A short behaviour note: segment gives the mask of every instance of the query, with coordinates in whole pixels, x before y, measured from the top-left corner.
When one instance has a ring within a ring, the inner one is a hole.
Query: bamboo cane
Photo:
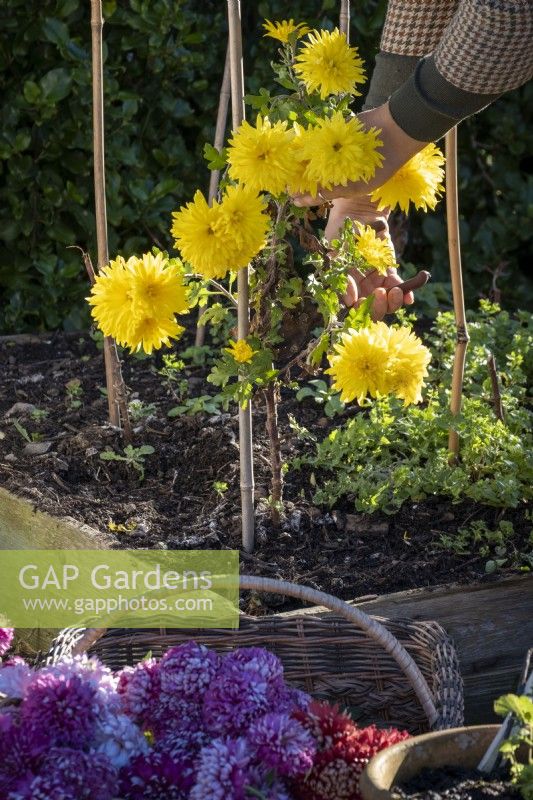
[[[453,298],[456,329],[456,346],[453,367],[450,409],[453,416],[459,415],[461,411],[464,371],[466,354],[469,338],[467,328],[462,273],[460,246],[457,169],[457,126],[447,133],[445,138],[446,160],[446,209],[448,244]],[[457,461],[459,454],[459,436],[455,430],[450,428],[448,442],[451,461]]]
[[[340,31],[344,33],[348,42],[350,37],[349,35],[350,31],[350,0],[341,0],[340,17],[340,24],[339,22]]]
[[[270,452],[270,459],[272,475],[271,484],[271,519],[274,527],[279,528],[281,520],[280,508],[282,508],[283,496],[283,477],[281,455],[281,444],[278,424],[277,403],[278,387],[272,380],[264,391],[267,412],[266,427],[269,440]]]
[[[254,548],[254,485],[251,404],[247,403],[247,408],[239,407],[239,434],[242,523],[242,537],[243,549],[247,552],[252,552]],[[240,0],[228,0],[228,14],[232,117],[233,128],[236,129],[244,119],[244,84],[242,50],[242,34]],[[249,298],[248,267],[238,270],[238,339],[247,338],[249,331]]]
[[[230,78],[230,67],[229,46],[227,46],[223,77],[220,91],[214,140],[214,147],[220,151],[223,147],[227,122],[231,83]],[[209,205],[211,205],[217,193],[220,176],[220,170],[212,170],[210,177],[208,199]],[[202,346],[205,341],[205,326],[198,324],[196,329],[195,346]],[[204,307],[200,307],[198,311],[198,317],[200,318],[204,312]]]
[[[101,0],[91,0],[92,58],[93,123],[94,178],[98,266],[99,271],[109,262],[107,232],[107,223],[105,189],[104,121],[102,39],[103,25],[102,4]],[[110,423],[116,427],[120,427],[121,417],[124,428],[124,438],[127,443],[131,442],[132,434],[127,407],[126,392],[115,342],[111,337],[104,337],[104,357],[109,416]]]

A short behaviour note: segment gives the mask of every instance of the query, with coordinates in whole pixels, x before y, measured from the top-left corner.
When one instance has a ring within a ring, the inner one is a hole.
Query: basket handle
[[[385,651],[389,653],[399,666],[412,687],[428,719],[431,728],[438,721],[438,714],[428,684],[414,660],[401,643],[389,632],[385,626],[356,607],[327,593],[290,582],[274,579],[255,576],[240,575],[240,589],[284,595],[309,603],[323,606],[345,618],[367,633],[369,637],[382,646]],[[107,629],[103,628],[88,628],[74,646],[72,650],[74,656],[85,652],[104,635]]]

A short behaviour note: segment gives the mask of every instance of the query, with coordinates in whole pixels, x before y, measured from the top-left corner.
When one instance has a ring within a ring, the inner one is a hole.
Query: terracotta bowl
[[[439,768],[445,766],[458,766],[471,769],[476,767],[493,739],[498,729],[498,724],[457,728],[421,735],[392,746],[374,756],[367,766],[360,779],[360,791],[364,800],[392,800],[391,788],[408,780],[425,768]]]

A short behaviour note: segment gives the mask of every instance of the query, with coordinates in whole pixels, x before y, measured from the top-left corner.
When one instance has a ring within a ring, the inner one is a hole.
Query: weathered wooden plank
[[[0,487],[0,580],[2,565],[2,549],[104,549],[109,546],[112,538],[92,528],[64,518],[57,518],[36,510],[28,500],[16,496]],[[24,630],[18,629],[17,634],[17,646],[22,654],[31,655],[40,650],[46,650],[57,631],[49,629],[40,629]]]
[[[16,496],[0,486],[0,549],[106,549],[111,541],[110,537],[90,527],[65,518],[57,518],[36,510],[28,499]]]
[[[354,603],[368,613],[393,618],[407,617],[415,620],[432,619],[438,621],[454,639],[465,683],[465,715],[469,725],[496,721],[492,708],[494,699],[503,693],[515,689],[526,650],[533,645],[533,576],[526,575],[467,586],[451,585],[396,593]],[[311,608],[298,613],[327,613],[325,609]]]

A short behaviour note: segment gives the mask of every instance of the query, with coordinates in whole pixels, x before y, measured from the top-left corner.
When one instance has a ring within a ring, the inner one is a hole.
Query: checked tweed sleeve
[[[531,0],[421,0],[390,0],[381,42],[382,53],[378,54],[365,109],[388,101],[391,114],[402,129],[414,138],[423,141],[435,141],[461,120],[479,111],[503,93],[524,83],[533,76],[533,4]]]
[[[455,14],[459,0],[389,0],[380,46],[381,51],[406,56],[415,56],[419,58],[432,52],[437,46],[446,27]]]
[[[459,0],[389,0],[381,40],[380,47],[364,106],[365,110],[385,103],[389,98],[414,72],[421,57],[434,51],[446,27],[455,13]]]

